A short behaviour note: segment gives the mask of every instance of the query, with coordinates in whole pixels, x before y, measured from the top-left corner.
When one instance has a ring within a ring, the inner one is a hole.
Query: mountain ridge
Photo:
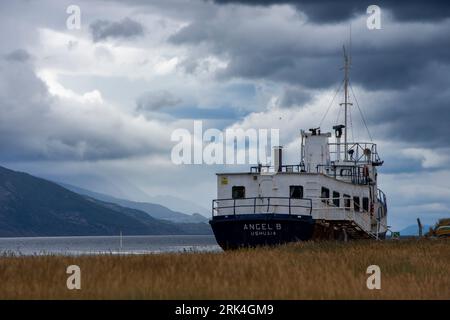
[[[113,196],[89,190],[75,186],[63,183],[57,183],[65,188],[79,194],[87,196],[101,201],[113,203],[126,207],[143,211],[157,219],[169,220],[169,221],[181,223],[193,223],[206,222],[209,220],[202,215],[195,213],[190,215],[188,214],[172,210],[162,205],[155,203],[128,200],[117,198]]]
[[[14,171],[0,166],[0,236],[5,237],[30,236],[82,236],[105,235],[117,235],[120,231],[125,235],[194,234],[211,234],[210,226],[204,223],[196,224],[179,224],[153,218],[145,212],[139,210],[101,201],[78,194],[50,181],[33,176],[27,173]]]

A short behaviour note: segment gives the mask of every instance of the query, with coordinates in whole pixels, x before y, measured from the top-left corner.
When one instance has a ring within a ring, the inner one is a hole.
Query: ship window
[[[360,210],[360,198],[358,197],[353,197],[354,205],[354,210],[357,212],[361,211]]]
[[[340,193],[335,191],[333,191],[333,203],[336,207],[340,207]]]
[[[321,198],[328,199],[329,199],[330,195],[330,190],[328,188],[322,187],[321,190]],[[321,200],[323,201],[321,202],[328,203],[328,200]]]
[[[343,195],[344,199],[344,206],[346,210],[349,210],[351,206],[351,202],[350,198],[351,199],[350,195],[345,194]]]
[[[290,187],[290,198],[300,199],[303,198],[303,186],[297,185],[293,185],[291,186]]]
[[[245,187],[243,186],[233,186],[232,189],[232,198],[235,199],[241,199],[245,198]]]
[[[340,172],[340,176],[343,177],[350,177],[352,176],[352,172],[351,169],[341,169]]]
[[[369,211],[369,199],[366,197],[364,197],[363,200],[363,210],[365,211]]]
[[[328,188],[322,187],[321,192],[321,197],[324,198],[329,198],[330,194],[330,190]]]

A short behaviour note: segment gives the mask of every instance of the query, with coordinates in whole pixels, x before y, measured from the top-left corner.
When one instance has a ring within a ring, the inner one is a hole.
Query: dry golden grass
[[[410,240],[410,241],[360,242],[341,243],[331,242],[316,242],[294,244],[275,248],[265,248],[218,253],[193,253],[114,256],[110,255],[69,257],[56,256],[0,257],[0,299],[237,299],[450,299],[450,240]],[[72,264],[80,265],[82,289],[70,291],[66,286],[66,267]],[[366,268],[373,263],[381,267],[381,290],[368,290],[366,286]]]

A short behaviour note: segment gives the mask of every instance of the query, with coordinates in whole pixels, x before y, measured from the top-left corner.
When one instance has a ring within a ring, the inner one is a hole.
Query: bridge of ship
[[[328,143],[328,145],[331,161],[327,164],[320,164],[313,168],[307,168],[303,162],[295,165],[282,165],[278,168],[268,165],[251,166],[250,172],[265,175],[270,175],[278,173],[318,173],[326,175],[340,181],[361,185],[367,185],[372,182],[366,171],[368,165],[377,166],[382,165],[384,161],[381,161],[377,151],[377,145],[373,143],[363,142],[352,142],[347,144],[348,148],[346,159],[344,149],[339,147],[343,144],[335,143]]]

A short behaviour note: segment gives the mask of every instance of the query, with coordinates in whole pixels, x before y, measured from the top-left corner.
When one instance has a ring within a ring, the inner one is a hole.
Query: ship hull
[[[251,214],[249,215],[241,215],[215,216],[210,222],[212,228],[217,242],[224,250],[231,249],[236,249],[244,247],[269,246],[277,245],[291,242],[311,240],[314,230],[314,220],[309,216],[274,214]]]
[[[352,240],[375,239],[366,232],[359,229],[358,233],[351,228],[352,224],[345,225],[341,222],[334,224],[330,222],[324,225],[322,220],[315,220],[310,216],[275,214],[249,214],[243,215],[216,216],[209,222],[212,228],[217,242],[223,250],[249,247],[266,246],[273,246],[293,242],[313,240],[326,240],[343,241]],[[385,232],[379,234],[378,239],[383,240],[385,237]]]

